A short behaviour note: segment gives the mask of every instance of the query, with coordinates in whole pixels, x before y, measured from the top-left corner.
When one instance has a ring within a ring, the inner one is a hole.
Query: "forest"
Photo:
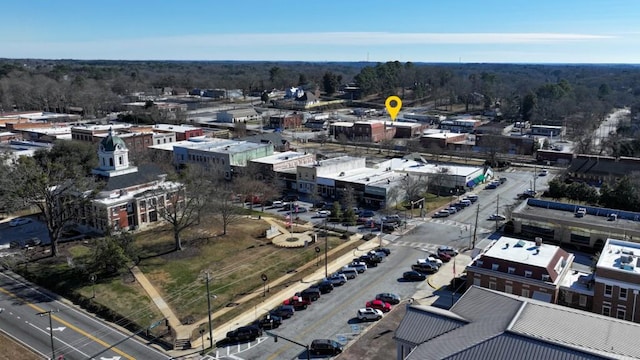
[[[89,118],[121,110],[121,103],[135,94],[157,95],[163,88],[200,89],[224,88],[241,90],[246,95],[259,95],[273,89],[281,90],[293,86],[319,89],[325,98],[346,97],[340,90],[345,84],[356,86],[361,90],[354,99],[358,105],[376,104],[380,106],[387,95],[399,95],[406,106],[418,106],[446,110],[453,109],[454,105],[462,106],[466,113],[499,110],[502,119],[507,122],[528,121],[533,124],[564,125],[580,153],[593,153],[591,133],[613,108],[630,107],[632,114],[631,119],[623,124],[611,142],[611,153],[624,156],[640,156],[640,143],[633,139],[637,136],[640,105],[640,67],[632,65],[512,64],[403,63],[396,61],[381,63],[353,62],[308,62],[106,61],[0,59],[0,112],[19,111],[37,111],[68,112],[70,108],[81,108],[84,115]]]

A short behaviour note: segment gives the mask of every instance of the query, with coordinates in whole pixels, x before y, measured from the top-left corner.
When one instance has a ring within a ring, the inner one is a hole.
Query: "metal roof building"
[[[640,348],[636,343],[640,330],[639,324],[508,294],[472,286],[449,311],[429,306],[409,306],[406,314],[396,331],[397,358],[409,360],[448,359],[487,359],[498,360],[529,359],[640,359]]]

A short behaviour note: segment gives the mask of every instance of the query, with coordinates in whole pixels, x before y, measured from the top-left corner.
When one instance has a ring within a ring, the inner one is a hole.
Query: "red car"
[[[294,296],[290,298],[283,301],[283,305],[292,305],[295,309],[296,310],[302,310],[306,309],[310,304],[311,306],[311,301],[308,299],[304,299],[298,296]]]
[[[368,301],[365,305],[365,307],[370,308],[377,309],[383,312],[384,313],[389,312],[391,309],[391,305],[381,300],[377,300]]]

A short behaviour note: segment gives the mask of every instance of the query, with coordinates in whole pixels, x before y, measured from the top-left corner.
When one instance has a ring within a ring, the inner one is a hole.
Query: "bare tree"
[[[231,185],[231,184],[223,180],[219,180],[214,184],[212,188],[215,189],[212,193],[211,209],[220,219],[222,223],[223,229],[222,235],[227,235],[228,227],[232,224],[240,221],[243,217],[243,213],[242,208],[238,207],[233,201],[235,194]]]
[[[204,172],[204,169],[196,165],[185,169],[179,174],[175,174],[148,194],[153,198],[148,203],[153,207],[161,218],[171,226],[175,245],[175,250],[183,250],[181,235],[184,230],[194,225],[199,223],[201,214],[207,204],[210,197],[211,184]]]
[[[48,157],[44,156],[38,161],[34,158],[22,158],[4,174],[0,176],[4,176],[12,181],[3,181],[7,187],[5,196],[9,198],[7,203],[19,208],[35,207],[39,210],[46,225],[51,245],[51,256],[58,256],[58,242],[62,235],[64,229],[68,226],[79,221],[79,211],[92,200],[97,183],[92,179],[81,173],[81,167],[68,162],[54,161]]]
[[[448,175],[450,171],[451,170],[447,167],[442,166],[444,167],[439,167],[438,170],[433,176],[431,183],[436,189],[437,193],[438,198],[439,197],[443,188],[443,184]]]

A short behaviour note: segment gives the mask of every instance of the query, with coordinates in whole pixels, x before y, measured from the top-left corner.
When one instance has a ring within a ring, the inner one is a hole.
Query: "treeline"
[[[640,189],[637,176],[623,177],[614,184],[603,183],[599,191],[595,188],[586,183],[580,182],[575,182],[567,183],[557,178],[554,179],[549,182],[549,188],[545,195],[554,199],[560,199],[565,198],[607,208],[617,209],[637,212],[640,211]]]
[[[362,99],[381,105],[387,95],[399,95],[406,106],[417,105],[446,110],[462,109],[467,112],[497,111],[506,122],[529,121],[533,124],[563,125],[568,128],[569,137],[576,142],[576,153],[607,153],[617,155],[637,155],[639,145],[629,141],[640,131],[640,123],[624,122],[619,135],[595,150],[592,133],[601,121],[613,108],[632,107],[632,113],[637,114],[640,107],[640,67],[619,65],[526,65],[504,64],[430,64],[406,62],[367,63],[255,62],[155,61],[0,60],[0,112],[31,110],[67,112],[73,107],[82,108],[86,116],[98,116],[117,110],[128,95],[139,93],[155,94],[164,88],[239,88],[246,94],[258,94],[274,88],[282,90],[290,86],[301,86],[311,89],[317,88],[329,96],[340,96],[340,86],[352,83],[360,87]]]

